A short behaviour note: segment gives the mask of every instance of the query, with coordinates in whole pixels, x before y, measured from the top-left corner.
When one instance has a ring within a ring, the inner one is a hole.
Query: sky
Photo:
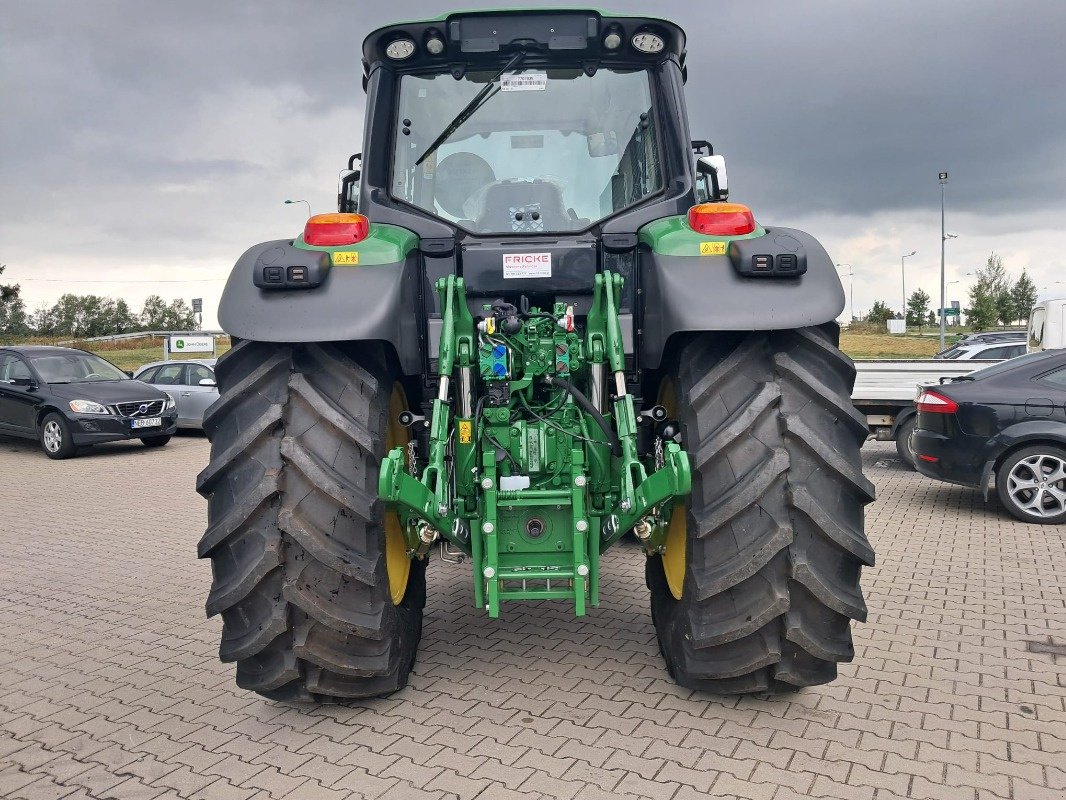
[[[175,3],[111,0],[5,0],[0,18],[0,263],[8,265],[2,280],[19,282],[30,310],[67,292],[124,297],[137,309],[148,294],[204,300],[204,327],[211,327],[224,281],[239,254],[256,242],[295,236],[303,226],[306,200],[317,214],[335,210],[337,172],[362,142],[361,40],[371,29],[393,21],[436,16],[446,8],[437,3],[401,0],[385,4],[330,0],[185,0]],[[1066,290],[1066,4],[1061,0],[879,0],[695,2],[658,0],[653,9],[688,31],[688,103],[693,137],[709,139],[728,160],[731,200],[748,204],[762,224],[801,228],[819,238],[840,268],[859,315],[878,300],[902,306],[901,255],[917,250],[905,263],[905,291],[922,288],[938,301],[940,265],[940,171],[947,171],[946,220],[948,298],[965,302],[973,272],[995,251],[1015,277],[1025,268],[1039,288]],[[641,14],[649,3],[613,0],[611,10]],[[456,8],[533,5],[463,0]]]

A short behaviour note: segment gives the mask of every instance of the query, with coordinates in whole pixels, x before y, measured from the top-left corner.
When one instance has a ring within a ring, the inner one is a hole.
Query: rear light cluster
[[[369,233],[369,220],[361,214],[345,213],[329,213],[316,215],[309,218],[304,228],[304,240],[306,244],[314,246],[341,246],[354,244],[366,239]]]
[[[697,204],[688,211],[688,222],[693,231],[704,235],[715,236],[736,236],[750,234],[755,230],[756,226],[753,214],[747,206],[735,203],[716,202]]]
[[[957,412],[959,407],[955,401],[948,397],[935,391],[926,389],[921,391],[916,402],[917,411],[929,413],[941,413],[948,414]]]

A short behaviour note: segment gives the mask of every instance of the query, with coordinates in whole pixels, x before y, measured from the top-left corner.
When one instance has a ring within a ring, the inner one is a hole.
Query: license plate
[[[157,427],[161,427],[162,421],[160,417],[154,417],[152,418],[140,418],[131,420],[131,428],[133,429]]]

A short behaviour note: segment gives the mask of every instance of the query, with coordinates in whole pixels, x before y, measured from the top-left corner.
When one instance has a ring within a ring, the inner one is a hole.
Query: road
[[[833,684],[774,699],[713,697],[672,685],[657,652],[639,550],[630,545],[614,550],[604,560],[603,604],[577,620],[563,603],[509,604],[498,621],[473,608],[468,568],[432,562],[424,637],[410,687],[390,698],[343,706],[299,707],[272,703],[235,688],[231,666],[216,661],[220,622],[203,614],[211,567],[194,556],[206,506],[193,490],[195,474],[207,461],[207,443],[200,436],[179,436],[161,451],[121,442],[72,461],[50,462],[30,443],[0,438],[0,583],[0,798],[311,798],[481,798],[485,800],[556,798],[877,798],[1062,798],[1066,787],[1066,532],[1060,527],[1023,525],[973,491],[932,482],[900,467],[892,443],[868,443],[863,456],[879,497],[868,511],[868,528],[879,562],[864,578],[870,621],[856,628],[856,658]]]

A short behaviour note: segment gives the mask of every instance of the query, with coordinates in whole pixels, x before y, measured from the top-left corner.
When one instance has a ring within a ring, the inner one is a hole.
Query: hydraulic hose
[[[549,375],[545,375],[545,382],[550,385],[563,390],[572,396],[577,404],[591,416],[603,432],[611,448],[612,455],[616,457],[622,457],[622,449],[620,440],[603,415],[587,397],[571,383],[563,379]]]

